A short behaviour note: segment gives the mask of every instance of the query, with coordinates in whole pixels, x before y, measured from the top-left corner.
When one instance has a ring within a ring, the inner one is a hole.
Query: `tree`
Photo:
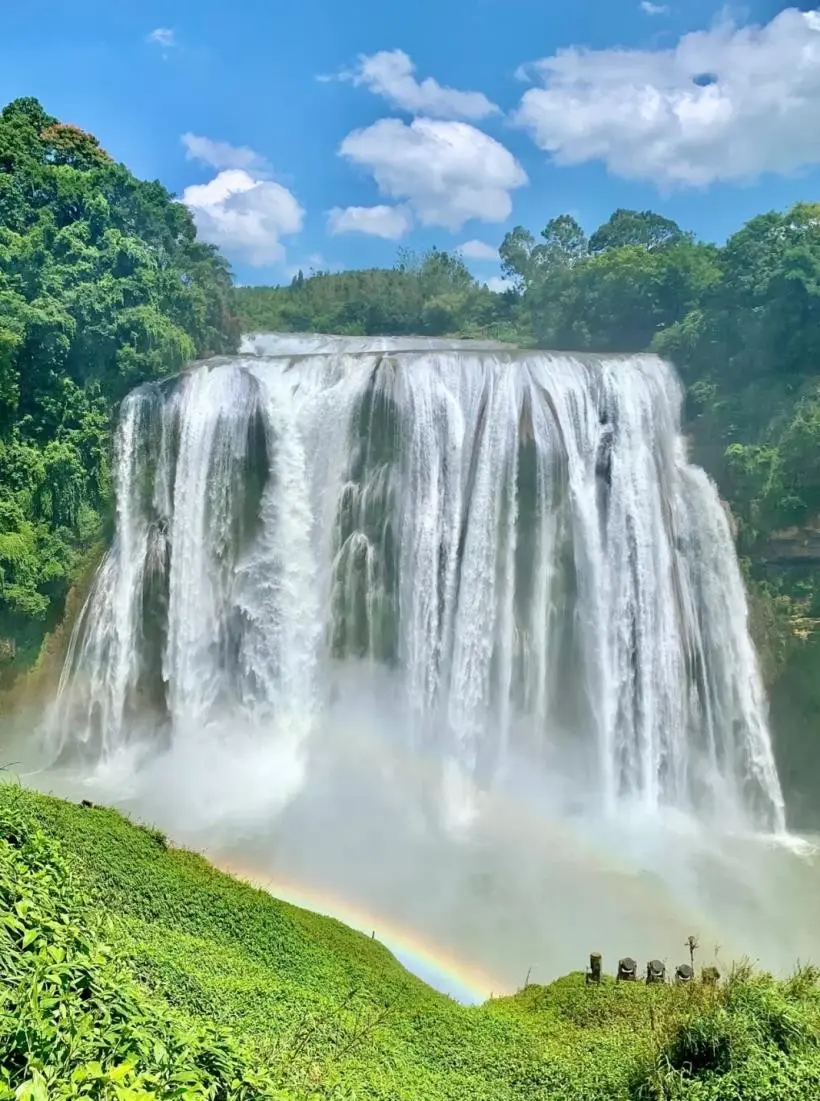
[[[561,215],[549,221],[541,233],[542,243],[537,243],[533,235],[522,226],[517,226],[505,236],[499,249],[503,275],[511,282],[515,292],[520,294],[529,289],[557,268],[570,267],[587,253],[587,239],[583,230],[571,215]]]
[[[111,502],[108,463],[113,406],[134,384],[178,370],[191,358],[236,349],[239,334],[229,267],[213,248],[198,241],[191,214],[159,184],[136,180],[125,167],[114,163],[91,134],[50,117],[34,98],[16,100],[0,112],[0,636],[16,643],[10,648],[26,656],[25,639],[34,644],[39,630],[56,615],[80,555],[98,537]]]
[[[506,336],[512,321],[512,307],[508,299],[478,284],[459,255],[435,248],[420,254],[402,248],[392,269],[368,269],[336,273],[320,273],[292,281],[289,287],[239,287],[237,297],[246,327],[251,330],[304,330],[348,334],[404,334]]]
[[[582,258],[588,252],[588,242],[585,232],[572,216],[565,214],[549,221],[541,233],[544,243],[539,264],[548,268],[559,266],[570,266]]]
[[[499,248],[499,254],[503,276],[510,281],[516,293],[522,293],[533,282],[535,262],[532,255],[536,247],[536,241],[532,234],[520,225],[506,234]]]
[[[675,222],[651,211],[640,212],[621,208],[614,212],[610,219],[595,231],[589,241],[589,252],[595,254],[614,248],[633,246],[654,249],[693,240],[692,235],[683,232]]]

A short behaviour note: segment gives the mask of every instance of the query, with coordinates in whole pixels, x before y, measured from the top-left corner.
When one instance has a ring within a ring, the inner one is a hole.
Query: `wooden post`
[[[593,952],[589,958],[589,967],[586,973],[586,984],[600,984],[601,979],[602,959],[601,953]]]

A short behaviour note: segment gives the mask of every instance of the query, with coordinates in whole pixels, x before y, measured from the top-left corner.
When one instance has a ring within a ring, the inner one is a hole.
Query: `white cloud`
[[[790,7],[763,26],[738,27],[728,22],[682,37],[675,48],[660,50],[564,50],[536,64],[543,87],[525,91],[515,119],[559,165],[602,160],[615,176],[656,180],[660,185],[703,186],[715,181],[751,178],[768,171],[786,173],[820,161],[820,127],[817,122],[820,99],[820,11],[802,12]]]
[[[650,16],[657,16],[669,14],[670,10],[670,6],[663,4],[657,4],[650,1],[652,0],[642,0],[640,7],[643,12]]]
[[[405,201],[422,224],[442,226],[457,232],[468,219],[475,218],[487,222],[500,222],[508,217],[512,208],[510,191],[527,183],[526,173],[507,149],[489,136],[464,122],[418,118],[408,125],[397,119],[382,119],[365,129],[353,131],[343,140],[339,151],[341,155],[371,172],[382,194],[389,198]]]
[[[333,208],[328,215],[328,231],[334,235],[357,232],[393,240],[401,238],[412,226],[412,214],[405,208],[386,205],[378,205],[370,207],[353,206],[346,208]]]
[[[482,92],[462,91],[441,85],[434,79],[429,77],[420,82],[415,77],[415,66],[410,57],[400,49],[389,51],[381,51],[371,55],[360,55],[357,68],[351,72],[343,72],[335,79],[346,80],[357,86],[364,86],[387,100],[393,105],[412,114],[448,118],[482,119],[500,110]],[[320,77],[324,81],[334,78]]]
[[[159,27],[151,31],[147,38],[148,42],[159,46],[164,49],[168,49],[172,48],[176,45],[175,34],[172,29]]]
[[[256,179],[242,169],[234,168],[222,171],[208,183],[186,187],[181,200],[192,212],[200,235],[205,241],[217,245],[228,257],[256,266],[263,266],[282,260],[286,254],[279,238],[299,232],[302,227],[304,210],[291,192],[272,180]]]
[[[185,147],[187,159],[199,161],[217,169],[259,169],[264,170],[267,166],[266,160],[249,147],[235,147],[228,143],[215,140],[188,132],[182,135],[181,141]]]
[[[466,242],[458,247],[458,251],[465,257],[478,260],[492,260],[497,261],[499,255],[498,248],[479,240],[474,239]]]
[[[513,282],[500,276],[496,276],[486,280],[486,285],[488,289],[496,293],[503,293],[514,288]]]

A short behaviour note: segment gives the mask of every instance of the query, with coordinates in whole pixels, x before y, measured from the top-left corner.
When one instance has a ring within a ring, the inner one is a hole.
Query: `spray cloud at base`
[[[813,952],[817,910],[801,860],[784,846],[785,816],[732,536],[715,488],[686,458],[679,432],[680,388],[670,368],[656,357],[583,357],[424,342],[259,336],[235,360],[211,361],[174,380],[135,391],[123,405],[117,445],[117,535],[76,629],[47,731],[51,786],[82,783],[228,863],[326,891],[471,960],[510,987],[577,967],[589,951],[673,956],[691,931],[733,955],[748,952],[779,968]]]

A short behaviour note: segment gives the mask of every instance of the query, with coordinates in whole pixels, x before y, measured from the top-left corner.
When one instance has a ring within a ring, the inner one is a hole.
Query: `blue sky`
[[[616,207],[655,208],[708,239],[722,240],[755,212],[820,197],[820,13],[814,4],[784,5],[765,0],[730,8],[702,0],[576,0],[560,4],[546,0],[299,0],[174,0],[113,4],[108,0],[30,0],[4,10],[0,57],[0,101],[35,94],[50,112],[96,133],[107,150],[141,176],[159,179],[192,207],[202,234],[223,247],[241,283],[281,282],[298,268],[391,265],[399,247],[462,247],[474,273],[491,282],[500,275],[494,252],[506,231],[519,222],[537,233],[550,217],[569,210],[591,231]]]

